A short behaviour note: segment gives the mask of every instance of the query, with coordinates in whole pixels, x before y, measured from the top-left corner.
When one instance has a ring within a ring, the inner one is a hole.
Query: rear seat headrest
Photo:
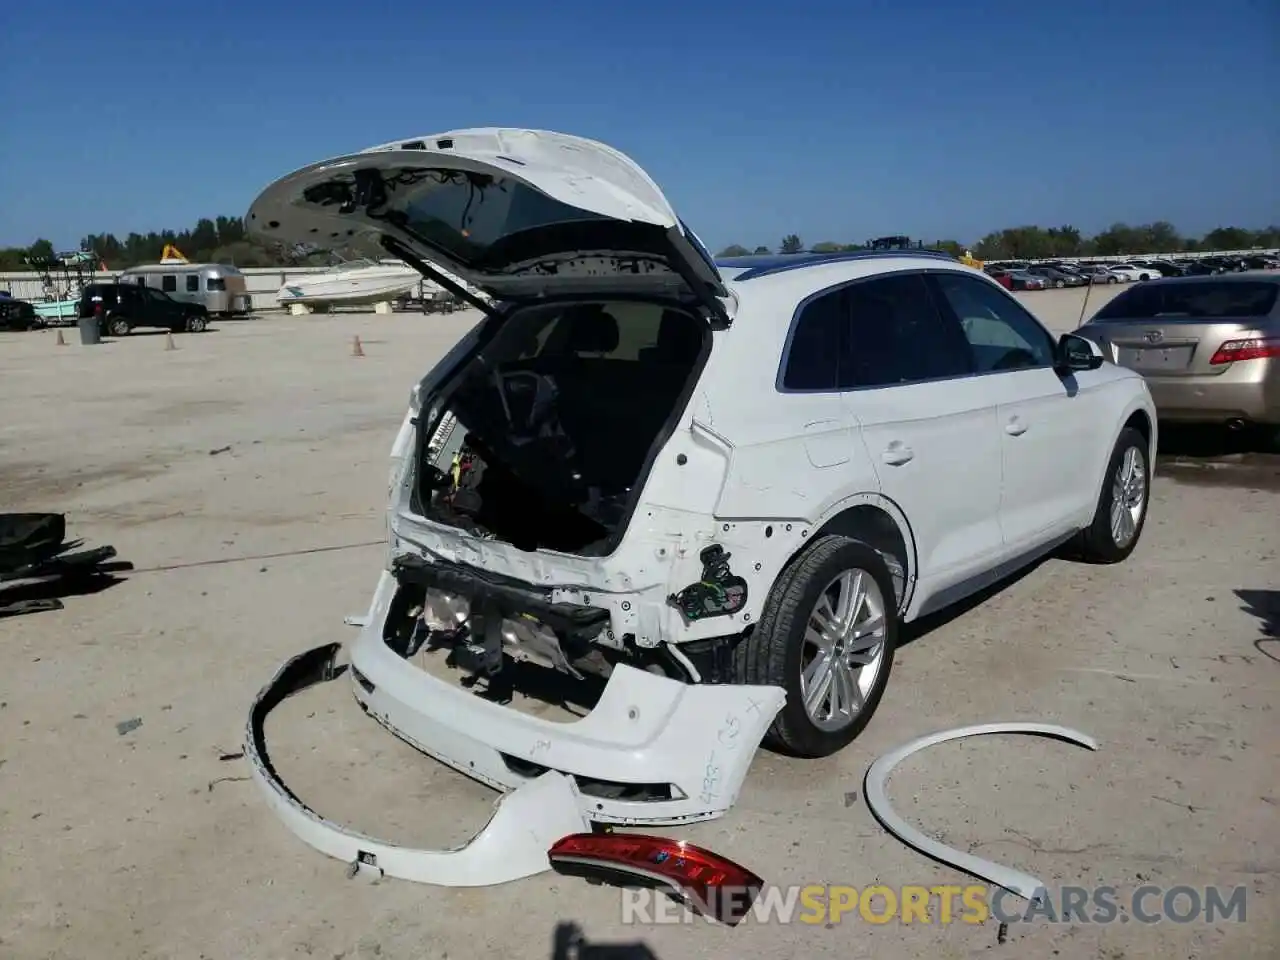
[[[575,353],[610,353],[617,349],[620,341],[619,325],[616,319],[599,305],[586,305],[576,308],[566,317],[569,327],[567,342],[568,350]]]
[[[674,359],[691,359],[697,356],[702,346],[702,332],[695,321],[687,315],[679,311],[669,310],[664,312],[660,323],[656,346],[663,357]]]

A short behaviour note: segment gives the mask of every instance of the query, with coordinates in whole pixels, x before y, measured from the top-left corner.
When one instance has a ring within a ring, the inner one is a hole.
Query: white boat
[[[423,281],[422,275],[409,266],[398,263],[381,263],[370,260],[353,260],[344,262],[322,273],[298,276],[289,280],[278,291],[276,300],[282,305],[298,304],[368,304],[395,300],[416,290]]]

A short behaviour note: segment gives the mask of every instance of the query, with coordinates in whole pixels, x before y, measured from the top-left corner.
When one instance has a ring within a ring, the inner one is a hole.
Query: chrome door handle
[[[1028,429],[1026,424],[1016,418],[1011,418],[1007,423],[1005,427],[1005,432],[1011,436],[1022,436]]]
[[[914,453],[911,448],[898,441],[895,441],[888,445],[882,454],[882,457],[885,463],[896,466],[905,464],[913,459]]]

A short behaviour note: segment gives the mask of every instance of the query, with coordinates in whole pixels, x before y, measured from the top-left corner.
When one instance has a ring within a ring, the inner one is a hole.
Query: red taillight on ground
[[[548,854],[552,868],[558,873],[626,886],[666,888],[686,902],[693,910],[733,926],[745,917],[764,884],[760,878],[745,868],[723,857],[688,843],[650,835],[610,833],[606,834],[575,834],[564,837],[553,845]]]
[[[1218,349],[1210,360],[1210,365],[1220,365],[1245,360],[1271,358],[1280,358],[1280,338],[1250,338],[1224,342]]]

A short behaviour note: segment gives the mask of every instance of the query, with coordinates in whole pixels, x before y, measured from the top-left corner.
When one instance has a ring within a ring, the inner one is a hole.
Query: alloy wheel
[[[1110,523],[1112,539],[1116,546],[1122,549],[1128,546],[1136,535],[1146,505],[1147,489],[1145,456],[1137,446],[1129,446],[1114,474],[1112,489],[1112,502],[1110,512]]]
[[[823,589],[807,621],[801,668],[801,693],[808,717],[817,729],[829,732],[844,729],[857,719],[884,664],[885,600],[878,585],[870,573],[860,569],[849,569],[838,575]]]

